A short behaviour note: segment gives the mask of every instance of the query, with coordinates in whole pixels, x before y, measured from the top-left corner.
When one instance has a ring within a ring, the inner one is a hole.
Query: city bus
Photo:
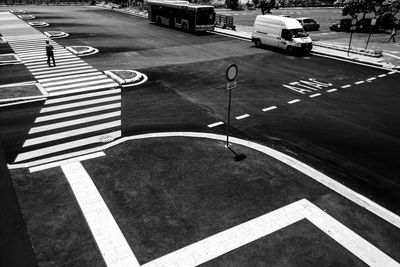
[[[160,25],[164,25],[190,32],[202,32],[212,30],[214,30],[214,26],[215,16],[214,7],[209,5],[203,5],[191,4],[187,1],[177,1],[155,0],[148,2],[148,18],[150,21]]]

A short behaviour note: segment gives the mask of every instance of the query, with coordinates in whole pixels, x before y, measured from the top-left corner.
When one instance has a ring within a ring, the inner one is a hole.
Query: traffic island
[[[28,22],[28,24],[34,27],[40,28],[41,27],[48,27],[49,25],[48,23],[44,22]]]
[[[48,94],[40,84],[35,82],[28,82],[26,83],[20,83],[1,85],[0,88],[0,107],[30,102],[44,100],[48,98]]]
[[[10,13],[15,14],[24,14],[27,12],[23,10],[9,10]]]
[[[22,62],[20,58],[15,54],[3,54],[1,55],[0,56],[0,67],[1,65],[16,64],[20,64]]]
[[[68,46],[65,48],[74,54],[78,56],[87,56],[95,54],[99,52],[99,50],[95,48],[88,46]]]
[[[380,49],[366,49],[350,47],[350,49],[347,47],[340,45],[333,44],[329,44],[318,42],[314,42],[314,45],[327,48],[345,52],[347,52],[360,55],[374,57],[379,58],[377,57],[382,57],[382,50]]]
[[[69,35],[70,34],[60,31],[47,31],[43,33],[45,34],[45,35],[50,38],[54,39],[68,37]]]
[[[144,74],[137,71],[131,70],[107,70],[109,71],[104,71],[105,74],[120,85],[120,86],[124,87],[128,87],[140,85],[148,80],[148,77]]]

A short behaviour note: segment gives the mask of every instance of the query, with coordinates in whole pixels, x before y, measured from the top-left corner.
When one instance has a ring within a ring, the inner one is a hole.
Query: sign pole
[[[347,53],[347,56],[349,56],[349,50],[350,52],[352,38],[353,32],[354,31],[356,27],[357,20],[358,19],[354,18],[352,20],[352,26],[350,28],[351,35],[350,36],[349,45]]]
[[[229,133],[230,121],[230,117],[231,101],[231,94],[232,90],[229,90],[229,94],[228,107],[228,117],[227,121],[226,138],[226,145],[229,149]]]

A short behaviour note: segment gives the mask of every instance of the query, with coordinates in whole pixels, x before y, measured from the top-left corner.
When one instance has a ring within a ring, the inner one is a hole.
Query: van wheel
[[[294,50],[292,46],[288,46],[286,49],[286,53],[291,56],[294,54]]]
[[[261,43],[260,39],[256,39],[254,42],[256,47],[261,47]]]

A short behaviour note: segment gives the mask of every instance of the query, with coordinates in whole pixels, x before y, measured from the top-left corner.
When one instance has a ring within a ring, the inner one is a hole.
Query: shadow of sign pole
[[[238,73],[238,69],[236,65],[237,64],[231,64],[227,69],[226,73],[226,77],[228,81],[227,84],[227,90],[229,91],[228,110],[227,128],[226,131],[226,147],[235,155],[234,157],[235,161],[240,161],[247,157],[243,154],[238,154],[230,147],[229,140],[230,117],[231,103],[231,101],[232,89],[236,88],[236,78]]]

